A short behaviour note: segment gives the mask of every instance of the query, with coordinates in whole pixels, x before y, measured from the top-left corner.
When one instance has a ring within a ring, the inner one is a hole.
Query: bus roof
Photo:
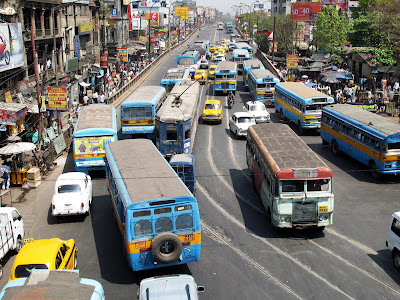
[[[400,133],[400,124],[392,121],[384,117],[379,115],[348,104],[336,104],[324,107],[323,110],[329,113],[333,113],[340,114],[357,122],[362,124],[354,124],[364,130],[365,130],[369,127],[385,135],[390,136]]]
[[[190,80],[182,80],[176,84],[163,104],[157,113],[156,118],[164,123],[174,123],[178,121],[185,121],[191,119],[194,115],[194,113],[197,108],[200,92],[200,85],[198,82],[194,82]],[[179,99],[176,98],[179,96]]]
[[[249,56],[250,55],[247,49],[234,49],[233,52],[234,57],[236,55],[245,55]]]
[[[181,54],[181,56],[188,55],[188,56],[192,56],[196,55],[198,51],[193,49],[188,49],[184,50]]]
[[[272,72],[266,69],[251,69],[249,74],[251,73],[255,79],[268,78],[277,78]]]
[[[214,72],[222,71],[220,70],[225,70],[236,71],[236,69],[237,67],[235,62],[229,61],[221,61],[217,66],[216,71]]]
[[[100,104],[92,104],[88,106],[83,106],[78,119],[76,126],[75,131],[86,129],[95,128],[101,128],[114,129],[114,122],[113,118],[115,117],[115,110],[114,106],[110,105]]]
[[[166,92],[164,87],[151,85],[149,86],[141,86],[132,93],[125,99],[121,105],[121,108],[125,104],[132,104],[132,102],[152,102],[155,96],[155,95],[160,94],[160,96]]]
[[[250,126],[248,132],[248,139],[253,139],[258,146],[263,157],[268,163],[278,178],[284,179],[288,179],[292,173],[291,178],[296,179],[301,179],[299,178],[293,178],[293,171],[297,170],[298,172],[307,169],[318,169],[318,177],[332,177],[333,173],[328,167],[310,147],[286,124],[274,123],[264,123],[266,124],[261,124]]]
[[[136,203],[149,200],[168,198],[183,196],[193,196],[154,145],[151,140],[145,139],[128,139],[110,143],[106,149],[107,158],[112,170],[112,166],[116,165],[124,184],[131,203]],[[113,176],[118,176],[117,174],[113,173]]]
[[[193,165],[194,163],[194,155],[185,153],[181,153],[183,154],[175,154],[171,156],[170,161],[169,160],[170,165],[178,165],[182,164],[187,165]]]
[[[331,97],[321,92],[309,87],[304,84],[300,82],[281,82],[277,84],[276,84],[275,88],[278,89],[282,87],[282,88],[287,90],[301,97],[306,99],[309,98],[331,98]]]
[[[253,68],[255,67],[259,67],[264,68],[264,66],[262,62],[258,59],[248,59],[250,60],[246,60],[242,63],[244,64],[244,68],[253,67]]]

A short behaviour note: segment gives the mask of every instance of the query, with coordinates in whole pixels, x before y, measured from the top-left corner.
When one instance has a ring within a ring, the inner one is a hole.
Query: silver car
[[[256,125],[256,122],[254,116],[248,112],[237,112],[232,115],[232,116],[229,121],[229,128],[236,136],[237,137],[243,136],[247,136],[247,132],[248,128],[252,125]]]

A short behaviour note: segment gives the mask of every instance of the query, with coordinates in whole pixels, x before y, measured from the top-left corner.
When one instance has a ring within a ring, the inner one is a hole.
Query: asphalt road
[[[254,191],[245,160],[245,139],[235,139],[228,129],[228,120],[233,112],[242,110],[243,104],[251,98],[239,83],[235,106],[232,110],[225,108],[222,125],[199,124],[194,148],[198,173],[196,197],[199,203],[203,234],[201,258],[199,262],[177,267],[163,268],[135,273],[129,269],[121,249],[122,239],[115,220],[103,172],[92,173],[94,198],[91,216],[84,218],[64,218],[58,221],[50,216],[50,205],[54,181],[61,172],[58,168],[36,192],[35,217],[28,237],[41,238],[59,237],[65,239],[74,238],[79,248],[78,264],[82,277],[96,279],[104,285],[107,299],[134,299],[141,279],[157,275],[184,273],[192,274],[199,285],[205,286],[205,292],[200,295],[200,299],[398,299],[400,295],[400,274],[393,268],[390,251],[385,247],[385,238],[391,214],[399,209],[398,199],[400,182],[396,177],[390,177],[377,181],[373,180],[366,168],[346,156],[335,157],[322,143],[319,135],[302,135],[292,127],[334,172],[334,185],[335,201],[334,224],[321,233],[310,230],[297,230],[274,231],[268,223],[267,217],[258,194]],[[164,62],[146,81],[145,85],[158,85],[168,68],[175,67],[178,52]],[[219,40],[229,34],[212,28],[200,30],[200,39]],[[212,83],[207,83],[202,87],[201,108],[207,98],[221,99],[226,105],[225,97],[213,95]],[[14,258],[10,258],[4,269],[5,275],[0,282],[1,287],[5,285]],[[63,172],[73,171],[72,158],[69,154]],[[272,122],[281,122],[278,115],[270,108]]]

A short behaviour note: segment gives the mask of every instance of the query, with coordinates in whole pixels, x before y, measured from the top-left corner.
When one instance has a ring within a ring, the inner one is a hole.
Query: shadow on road
[[[379,250],[377,251],[378,255],[370,254],[367,255],[378,265],[382,268],[382,270],[386,272],[396,283],[400,285],[400,279],[398,270],[396,270],[392,261],[392,254],[390,250],[388,249],[382,249],[384,250]]]

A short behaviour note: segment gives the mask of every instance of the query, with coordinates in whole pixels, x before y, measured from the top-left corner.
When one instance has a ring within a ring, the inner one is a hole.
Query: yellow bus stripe
[[[100,158],[105,157],[105,153],[91,154],[82,154],[76,155],[78,154],[73,153],[73,158],[76,159],[93,158]]]

